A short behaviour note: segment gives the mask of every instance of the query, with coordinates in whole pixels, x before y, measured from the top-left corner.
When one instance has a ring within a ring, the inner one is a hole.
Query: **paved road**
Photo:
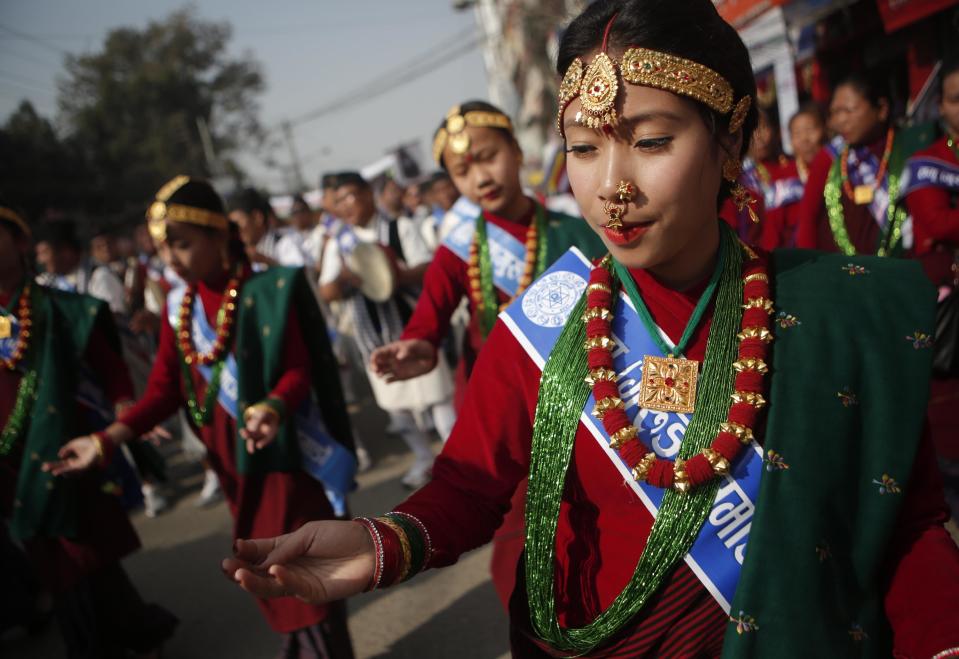
[[[192,505],[203,479],[198,467],[185,461],[171,448],[170,467],[176,500],[172,511],[152,520],[137,513],[132,517],[143,543],[143,549],[123,562],[144,597],[168,607],[182,620],[176,635],[165,648],[164,659],[267,659],[277,654],[279,638],[270,631],[251,598],[224,578],[218,564],[231,547],[231,520],[224,504],[201,510]],[[464,556],[456,566],[426,573],[400,587],[358,596],[350,604],[350,628],[358,658],[419,658],[496,659],[508,655],[506,618],[488,576],[489,548],[485,548]],[[376,460],[373,469],[359,476],[360,488],[351,498],[352,512],[359,515],[380,515],[408,494],[398,481],[411,462],[400,439],[377,432],[387,420],[380,412],[367,406],[354,418]],[[20,638],[0,644],[0,655],[6,659],[58,658],[65,655],[54,625],[36,638]]]

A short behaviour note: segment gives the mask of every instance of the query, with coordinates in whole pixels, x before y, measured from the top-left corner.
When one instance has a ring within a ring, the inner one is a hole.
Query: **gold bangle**
[[[403,564],[394,583],[402,583],[408,576],[412,567],[412,551],[409,540],[405,532],[397,523],[385,516],[375,518],[375,521],[383,524],[389,528],[397,535],[401,549]]]
[[[244,410],[243,417],[244,425],[248,422],[252,415],[259,411],[265,411],[279,422],[280,417],[279,413],[271,406],[264,402],[260,402],[253,405],[249,406]]]
[[[97,454],[96,459],[97,464],[103,467],[106,458],[102,438],[96,434],[92,434],[88,436],[93,442]]]

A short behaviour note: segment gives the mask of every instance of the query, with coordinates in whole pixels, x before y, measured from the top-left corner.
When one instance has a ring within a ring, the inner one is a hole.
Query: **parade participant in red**
[[[789,123],[790,139],[800,180],[805,184],[808,178],[809,166],[826,142],[826,131],[825,120],[819,105],[812,101],[803,105],[791,118]]]
[[[400,339],[373,352],[371,362],[375,374],[388,380],[406,379],[429,371],[436,362],[439,345],[450,332],[450,318],[466,297],[471,315],[456,375],[456,397],[460,404],[473,364],[500,310],[563,252],[575,245],[590,258],[600,255],[602,245],[581,219],[550,211],[524,193],[520,178],[522,153],[515,138],[509,118],[496,107],[482,101],[471,101],[451,109],[434,137],[434,155],[462,195],[479,206],[480,213],[446,229],[447,234],[425,274],[423,291]],[[497,535],[491,568],[495,585],[504,605],[513,587],[516,558],[522,550],[522,503],[524,494],[521,487],[514,497],[511,512]]]
[[[778,135],[767,112],[760,109],[760,121],[752,141],[746,171],[751,173],[763,195],[765,212],[765,220],[761,225],[757,242],[763,249],[770,250],[780,247],[794,247],[798,205],[804,190],[796,160],[788,158],[783,152]]]
[[[141,434],[185,406],[219,480],[233,516],[235,537],[287,532],[311,519],[335,517],[329,496],[345,494],[332,473],[324,472],[322,483],[316,475],[313,450],[320,454],[341,455],[351,446],[349,428],[323,322],[310,289],[299,270],[278,268],[253,276],[242,244],[233,233],[220,197],[207,182],[179,175],[161,188],[148,214],[152,236],[168,246],[172,266],[187,285],[173,289],[167,299],[158,352],[145,395],[102,433],[72,440],[60,450],[60,459],[46,465],[56,475],[86,471],[103,454]],[[353,657],[343,603],[311,605],[290,597],[258,603],[272,629],[284,636],[284,656]],[[312,403],[311,390],[317,395],[318,417],[311,417],[313,428],[324,435],[305,443],[302,411]]]
[[[261,595],[292,593],[317,601],[402,582],[425,568],[445,566],[490,538],[517,483],[528,475],[526,546],[511,604],[512,656],[674,657],[953,656],[959,653],[959,552],[943,527],[944,505],[928,440],[922,439],[925,390],[896,384],[928,379],[931,347],[921,334],[933,322],[931,289],[914,262],[786,250],[767,256],[741,243],[717,217],[718,204],[731,192],[734,171],[756,124],[754,80],[747,49],[709,0],[597,0],[565,30],[556,63],[562,75],[560,120],[569,151],[569,179],[584,216],[609,249],[609,256],[591,264],[573,252],[562,257],[502,316],[479,357],[462,414],[428,485],[385,516],[348,522],[316,522],[288,536],[240,542],[223,567],[242,587]]]
[[[953,496],[957,496],[955,483],[959,478],[959,417],[956,413],[959,396],[959,299],[959,207],[956,202],[959,197],[959,60],[945,61],[941,70],[940,113],[945,135],[928,148],[918,152],[907,162],[907,175],[903,181],[903,193],[914,224],[915,254],[940,292],[940,317],[936,337],[936,356],[934,367],[937,377],[933,379],[929,411],[932,435],[945,468],[944,472],[951,476]],[[954,504],[954,516],[959,511]]]
[[[889,95],[879,81],[855,74],[843,79],[835,89],[830,107],[831,124],[841,137],[821,150],[810,165],[808,178],[798,212],[797,246],[853,255],[858,254],[897,255],[911,247],[906,210],[897,203],[905,158],[928,142],[927,130],[919,129],[895,129],[892,120]]]
[[[480,213],[447,229],[447,234],[425,274],[422,293],[400,340],[373,351],[371,362],[376,374],[389,380],[407,379],[430,371],[436,363],[438,347],[449,331],[451,317],[464,298],[468,300],[471,320],[457,379],[459,398],[476,357],[501,308],[531,283],[556,257],[574,244],[590,257],[599,254],[599,243],[581,220],[549,211],[524,193],[519,175],[523,155],[513,133],[511,121],[500,109],[481,101],[470,101],[452,108],[434,136],[434,156],[461,194],[480,207]]]
[[[54,594],[54,609],[69,658],[125,657],[128,651],[143,657],[158,656],[159,649],[175,628],[177,619],[159,606],[145,604],[119,562],[139,547],[139,540],[124,511],[119,498],[105,491],[102,471],[69,480],[57,479],[41,469],[42,461],[56,459],[60,447],[76,433],[92,429],[77,401],[79,372],[91,368],[108,400],[118,406],[130,401],[133,391],[110,310],[105,303],[87,296],[53,290],[33,283],[27,257],[31,249],[31,231],[20,213],[0,201],[0,366],[0,419],[4,420],[0,443],[0,513],[9,521],[12,535],[21,540],[46,590]],[[95,460],[101,467],[107,464],[101,452]]]

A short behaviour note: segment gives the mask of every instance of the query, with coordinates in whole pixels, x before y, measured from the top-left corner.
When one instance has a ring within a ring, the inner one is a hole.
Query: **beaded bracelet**
[[[959,657],[959,647],[954,647],[942,651],[934,655],[931,659],[945,659],[949,657]]]

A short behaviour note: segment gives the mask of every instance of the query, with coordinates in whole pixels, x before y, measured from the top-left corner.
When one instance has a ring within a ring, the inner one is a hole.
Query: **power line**
[[[66,51],[42,39],[30,34],[24,33],[4,25],[0,24],[0,29],[8,33],[36,44],[65,56],[71,54]]]
[[[481,42],[481,38],[475,35],[475,29],[470,27],[437,44],[335,99],[313,110],[292,119],[287,123],[295,127],[314,120],[332,112],[380,96],[406,83],[432,72],[477,48]],[[287,122],[282,122],[279,126],[273,127],[268,131],[275,131]]]
[[[55,98],[56,94],[50,90],[28,83],[21,82],[15,79],[4,79],[0,77],[0,83],[10,86],[14,86],[36,93],[46,94],[52,98]],[[1,76],[6,74],[0,73]]]

